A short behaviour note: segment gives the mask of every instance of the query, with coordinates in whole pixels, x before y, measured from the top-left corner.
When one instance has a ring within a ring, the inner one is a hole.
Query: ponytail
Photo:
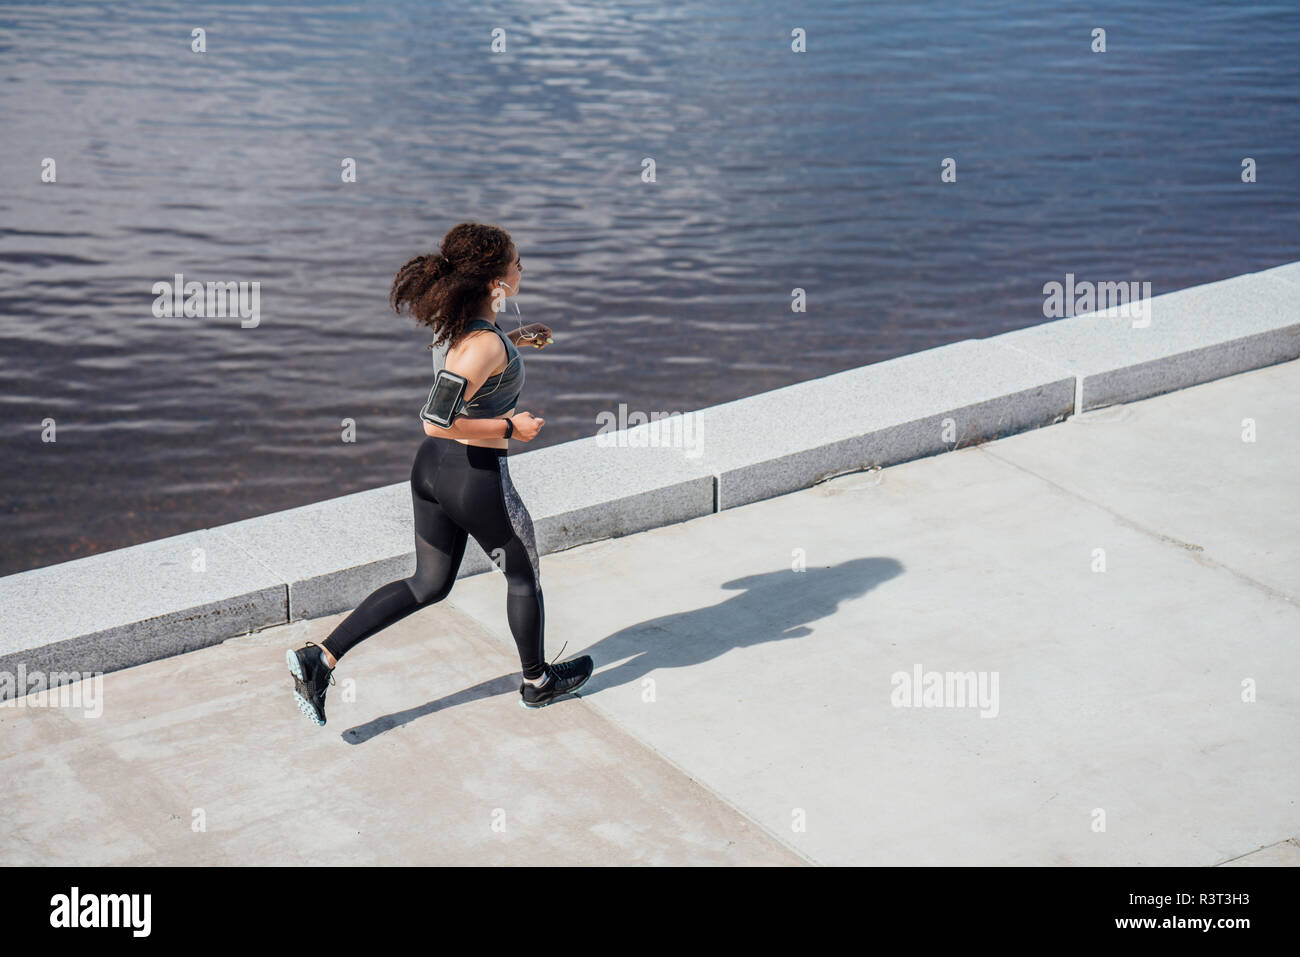
[[[462,223],[452,228],[443,239],[440,253],[414,257],[398,270],[390,292],[390,304],[399,315],[404,309],[420,323],[434,328],[435,340],[429,347],[434,349],[449,339],[454,344],[490,295],[485,288],[486,282],[496,276],[505,274],[513,261],[514,247],[509,235],[497,227],[473,223]]]

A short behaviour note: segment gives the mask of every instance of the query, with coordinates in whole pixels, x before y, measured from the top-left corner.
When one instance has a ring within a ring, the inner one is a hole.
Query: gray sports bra
[[[485,418],[498,417],[516,406],[524,381],[524,371],[522,358],[516,347],[496,324],[486,319],[478,318],[470,321],[466,330],[490,329],[500,336],[505,347],[508,361],[505,369],[500,374],[488,377],[467,404],[462,400],[454,414],[463,414],[471,418]],[[446,355],[450,347],[449,339],[443,346],[433,349],[433,364],[435,374],[445,367]]]

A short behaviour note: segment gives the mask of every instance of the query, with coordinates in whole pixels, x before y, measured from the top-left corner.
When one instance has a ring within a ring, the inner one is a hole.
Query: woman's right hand
[[[511,437],[526,442],[535,438],[546,420],[535,417],[529,412],[522,412],[510,417],[510,420],[513,424],[513,431]]]

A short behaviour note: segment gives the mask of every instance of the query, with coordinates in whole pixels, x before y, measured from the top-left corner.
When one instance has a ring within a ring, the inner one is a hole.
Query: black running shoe
[[[328,686],[334,684],[332,670],[325,664],[322,653],[314,643],[308,641],[303,648],[286,651],[286,664],[295,681],[294,697],[301,712],[321,726],[325,725],[325,696]]]
[[[539,708],[575,692],[589,680],[593,671],[593,659],[585,655],[569,661],[546,665],[546,669],[550,677],[548,681],[539,688],[525,681],[520,686],[521,706],[527,708]]]

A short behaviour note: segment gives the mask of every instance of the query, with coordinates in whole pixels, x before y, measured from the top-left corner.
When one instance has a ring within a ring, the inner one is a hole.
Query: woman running
[[[510,479],[507,464],[508,438],[532,441],[545,421],[514,409],[525,377],[519,342],[541,348],[552,341],[550,328],[536,322],[507,334],[497,326],[494,314],[518,291],[523,265],[507,232],[495,226],[463,222],[446,233],[439,254],[418,256],[399,269],[390,294],[391,305],[434,329],[434,365],[467,378],[460,410],[447,429],[423,422],[427,437],[417,450],[410,478],[414,512],[416,567],[413,576],[378,587],[318,646],[313,643],[285,652],[299,708],[319,725],[325,725],[324,698],[339,658],[368,637],[417,610],[444,599],[452,589],[470,534],[504,575],[507,583],[507,617],[522,663],[520,705],[535,709],[578,690],[592,675],[593,659],[585,655],[568,662],[546,664],[544,656],[544,607],[533,524]]]

